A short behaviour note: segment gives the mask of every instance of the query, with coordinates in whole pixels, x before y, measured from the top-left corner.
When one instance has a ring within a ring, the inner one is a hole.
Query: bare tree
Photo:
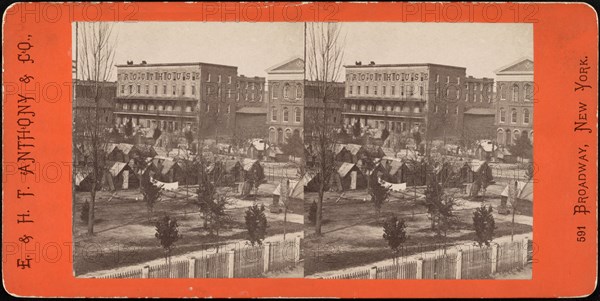
[[[76,116],[75,121],[75,139],[79,139],[91,164],[91,195],[88,220],[88,235],[93,235],[95,202],[97,186],[105,170],[104,155],[110,129],[105,127],[101,120],[101,91],[104,83],[111,79],[114,64],[115,46],[115,40],[113,36],[113,25],[109,23],[93,22],[89,23],[77,23],[77,40],[76,44],[77,58],[77,76],[81,75],[82,79],[90,82],[92,86],[89,96],[94,100],[94,108]]]
[[[511,242],[514,238],[515,226],[515,215],[519,205],[519,200],[524,196],[523,194],[526,189],[527,185],[533,185],[534,181],[535,171],[535,166],[531,162],[526,169],[518,169],[513,173],[512,177],[509,182],[508,187],[508,201],[510,205],[511,209]],[[521,182],[521,187],[519,187],[519,182]]]
[[[335,96],[335,84],[341,76],[345,40],[342,36],[341,25],[337,23],[306,23],[305,28],[306,47],[305,52],[306,62],[305,85],[307,98],[309,88],[313,91],[316,102],[312,110],[305,103],[305,107],[310,109],[305,115],[305,140],[310,144],[312,151],[316,156],[317,178],[319,185],[315,231],[316,235],[321,235],[323,197],[328,183],[335,170],[334,154],[336,143],[337,125],[330,122],[328,107]]]

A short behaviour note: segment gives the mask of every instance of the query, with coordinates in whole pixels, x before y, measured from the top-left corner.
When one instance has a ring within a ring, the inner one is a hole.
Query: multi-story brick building
[[[305,83],[305,90],[304,111],[305,115],[304,126],[304,138],[306,142],[309,142],[312,136],[316,134],[314,131],[314,124],[326,122],[333,129],[340,129],[343,125],[343,119],[342,115],[345,84],[340,82],[335,82],[327,83],[325,91],[320,91],[318,83],[307,81]],[[324,102],[323,93],[327,93],[325,95],[326,103]]]
[[[475,78],[469,75],[465,80],[464,86],[462,87],[465,92],[463,97],[464,105],[462,138],[467,141],[471,141],[483,139],[493,139],[495,136],[496,128],[494,124],[495,116],[495,102],[493,88],[494,84],[494,80],[490,78]]]
[[[236,132],[241,139],[245,140],[252,138],[259,138],[263,137],[267,131],[266,121],[267,119],[265,78],[261,77],[246,77],[241,74],[238,78],[236,86],[237,91],[236,100],[238,109],[236,112]]]
[[[522,58],[517,61],[500,68],[496,72],[496,125],[497,129],[496,138],[498,145],[508,145],[512,144],[522,135],[527,135],[532,142],[533,139],[533,60],[529,58]]]
[[[113,114],[115,107],[115,99],[117,86],[117,82],[98,82],[73,79],[74,89],[75,87],[73,104],[74,116],[76,123],[82,123],[91,124],[96,116],[96,111],[98,114],[99,126],[105,129],[110,129],[114,124],[114,119]],[[98,103],[96,103],[96,97],[97,95]],[[96,88],[98,92],[96,96]]]
[[[296,132],[302,137],[304,133],[304,60],[299,57],[294,57],[267,69],[268,98],[267,108],[268,112],[267,117],[268,135],[270,144],[281,145],[285,143],[286,139]]]
[[[144,61],[139,64],[128,63],[124,65],[117,65],[118,88],[117,92],[116,119],[116,124],[124,124],[130,119],[135,127],[156,128],[169,132],[175,132],[189,129],[200,132],[203,136],[229,136],[235,128],[236,111],[254,99],[259,103],[262,93],[257,90],[241,90],[241,86],[245,87],[246,80],[242,81],[238,78],[237,67],[199,62],[189,63],[148,64]],[[253,78],[254,87],[261,82],[261,78]],[[243,85],[237,84],[244,81]]]
[[[433,138],[458,136],[460,130],[462,126],[462,118],[464,110],[464,102],[460,101],[463,93],[461,88],[465,81],[466,68],[460,67],[432,64],[376,64],[372,63],[368,65],[359,64],[346,66],[346,88],[343,114],[344,118],[344,124],[349,125],[359,122],[363,127],[376,128],[386,128],[391,131],[400,132],[405,132],[417,130]]]

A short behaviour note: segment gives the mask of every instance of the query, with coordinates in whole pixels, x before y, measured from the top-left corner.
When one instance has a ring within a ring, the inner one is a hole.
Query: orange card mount
[[[597,280],[597,137],[598,27],[596,10],[583,3],[129,3],[14,3],[5,10],[3,28],[3,213],[2,273],[5,290],[14,296],[59,297],[534,297],[579,297],[594,293]]]

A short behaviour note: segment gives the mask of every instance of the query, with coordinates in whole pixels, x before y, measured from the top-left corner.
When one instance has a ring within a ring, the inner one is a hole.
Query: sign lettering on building
[[[360,72],[358,73],[349,73],[346,77],[347,81],[395,81],[399,82],[418,81],[428,81],[428,73],[422,72],[398,73],[394,72],[390,73],[364,73]]]

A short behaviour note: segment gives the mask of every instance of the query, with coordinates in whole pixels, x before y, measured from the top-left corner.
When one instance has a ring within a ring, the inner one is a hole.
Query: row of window
[[[297,107],[295,108],[294,109],[294,120],[296,123],[300,123],[302,118],[301,113],[301,109]],[[279,110],[274,105],[271,110],[271,120],[273,121],[277,121],[279,117]],[[290,113],[288,107],[283,107],[282,112],[282,121],[285,122],[289,122],[289,115]]]
[[[359,86],[349,86],[348,95],[380,95],[385,96],[389,95],[392,96],[396,96],[398,91],[400,96],[413,96],[415,93],[415,86],[411,85],[401,85],[397,90],[395,86],[381,86],[381,90],[378,89],[378,86],[372,86],[372,89],[370,91],[370,86],[365,85],[363,90],[362,86],[358,85]],[[419,95],[423,97],[424,91],[423,86],[418,86]]]
[[[514,102],[518,102],[520,97],[521,92],[523,95],[523,101],[532,101],[533,91],[531,84],[525,84],[522,90],[518,84],[513,84],[512,87],[502,84],[498,84],[498,92],[501,100],[506,100],[508,96],[509,88],[511,92],[511,96],[510,100]]]
[[[372,86],[372,90],[369,86],[365,86],[363,91],[360,86],[349,86],[348,93],[350,95],[361,95],[364,91],[364,95],[370,95],[371,92],[372,95],[393,96],[406,96],[410,97],[415,95],[415,86],[411,85],[400,85],[397,90],[395,86],[382,86],[380,91],[378,86]],[[477,101],[477,94],[473,93],[468,93],[469,97],[465,101]],[[418,86],[419,96],[424,96],[424,86]],[[440,87],[436,86],[435,93],[437,99],[439,98],[440,92]],[[448,97],[450,96],[450,87],[445,89],[445,96]],[[461,90],[457,89],[456,98],[460,100],[461,94]],[[489,103],[491,101],[491,93],[485,97]],[[479,97],[481,103],[483,100],[483,96]],[[399,94],[396,94],[398,90]]]
[[[245,101],[254,101],[258,100],[260,103],[262,100],[262,93],[245,93],[244,96]],[[221,93],[222,89],[213,89],[210,85],[207,89],[207,94],[215,97],[221,98]],[[133,85],[128,85],[128,94],[134,94],[134,90],[136,94],[142,94],[142,87],[139,83],[135,88],[135,90]],[[179,91],[181,96],[185,96],[188,90],[186,85],[182,85]],[[169,93],[173,96],[177,96],[177,85],[172,85]],[[162,86],[162,95],[168,95],[168,87],[166,84]],[[144,92],[146,95],[150,95],[150,86],[145,84],[144,88]],[[196,86],[192,84],[190,94],[192,95],[196,95]],[[158,85],[153,85],[153,95],[158,95]],[[231,89],[227,89],[226,94],[228,99],[232,98],[232,93]],[[121,85],[121,94],[125,94],[125,85]],[[239,101],[241,98],[239,91],[236,95],[236,101]]]
[[[529,124],[531,116],[530,115],[530,111],[527,109],[523,109],[522,112],[522,123],[525,124]],[[515,125],[518,121],[518,113],[517,109],[513,108],[510,113],[510,122]],[[506,111],[504,108],[500,108],[499,113],[499,122],[502,123],[506,123]]]
[[[456,106],[453,111],[453,112],[456,116],[459,112],[459,108],[460,107]],[[438,105],[435,105],[434,108],[434,113],[439,113],[439,109]],[[449,110],[448,106],[445,106],[444,109],[444,114],[449,114]]]
[[[142,86],[139,84],[136,85],[134,91],[134,85],[131,84],[127,86],[127,94],[142,94]],[[152,95],[159,95],[159,85],[153,85],[152,90]],[[167,84],[163,84],[161,91],[162,95],[168,95],[168,88]],[[184,96],[188,91],[186,85],[182,85],[180,90],[180,95]],[[170,91],[170,95],[177,95],[177,85],[172,85]],[[144,94],[149,95],[151,94],[150,86],[147,83],[144,87]],[[192,95],[196,95],[196,86],[192,85],[189,91]],[[124,95],[125,93],[125,85],[120,85],[120,93]]]
[[[531,143],[532,141],[533,143],[533,130],[529,131],[529,132],[525,130],[521,131],[517,129],[512,130],[508,129],[505,130],[501,128],[497,130],[497,141],[499,145],[502,145],[513,144],[518,140],[521,135],[527,135]]]
[[[239,81],[238,83],[237,81],[236,88],[239,89],[242,87],[243,87],[243,89],[257,90],[262,91],[263,87],[263,85],[261,84],[257,84],[253,82],[249,82],[251,83],[244,81],[241,85]]]
[[[286,143],[288,139],[292,136],[292,130],[288,128],[288,129],[285,130],[285,135],[283,129],[279,128],[277,129],[273,128],[269,128],[269,142],[273,144],[278,144],[280,145]],[[294,132],[302,137],[300,131],[296,129]]]
[[[393,105],[395,106],[389,105],[385,106],[381,105],[363,104],[351,104],[349,108],[353,111],[364,111],[381,112],[385,111],[387,112],[408,113],[412,112],[421,114],[422,110],[421,106],[415,105],[416,106],[404,105]],[[343,108],[348,109],[348,105],[346,103]]]
[[[177,112],[181,112],[183,107],[176,105],[177,106],[158,104],[159,105],[150,104],[146,105],[142,104],[135,104],[122,103],[122,109],[126,111],[126,110],[139,111],[163,111],[168,112],[172,111]],[[220,104],[213,104],[213,111],[219,113],[221,112],[221,108]],[[211,104],[203,104],[204,112],[211,112]],[[194,107],[190,106],[185,106],[184,112],[191,113],[189,112],[194,112]],[[226,112],[228,115],[231,111],[231,105],[226,105]]]
[[[158,104],[157,105],[151,104],[146,104],[148,105],[142,104],[133,103],[131,104],[127,103],[123,103],[122,105],[122,109],[124,110],[145,111],[145,110],[150,111],[182,111],[182,106],[178,106]],[[193,107],[191,106],[185,106],[185,112],[193,112]]]
[[[291,90],[293,86],[287,83],[283,85],[283,99],[289,99],[293,97]],[[275,99],[279,98],[279,93],[278,84],[273,84],[271,90],[271,94],[273,99]],[[296,92],[295,98],[298,99],[302,98],[302,85],[300,84],[296,84],[295,92]]]

